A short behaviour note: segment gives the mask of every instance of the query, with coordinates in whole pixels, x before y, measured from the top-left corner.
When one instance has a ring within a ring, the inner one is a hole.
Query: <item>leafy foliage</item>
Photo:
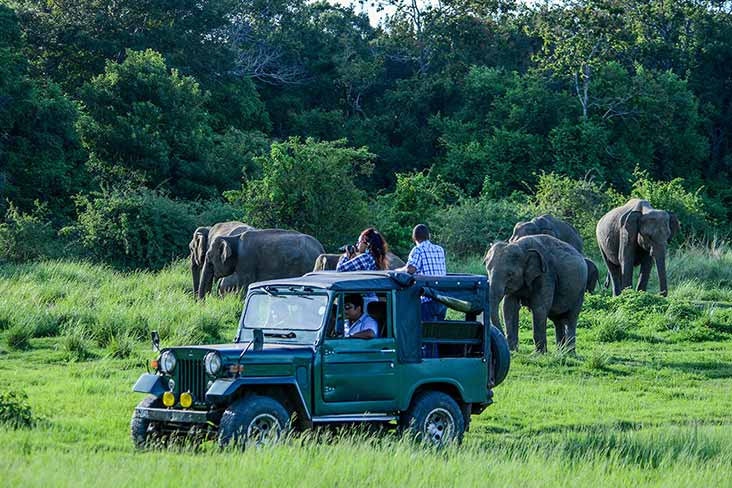
[[[25,428],[30,428],[34,426],[35,420],[33,417],[31,408],[28,403],[28,397],[26,393],[22,391],[14,391],[4,391],[0,392],[0,425],[14,429]]]
[[[367,194],[357,186],[358,180],[372,171],[372,155],[365,148],[355,149],[345,147],[345,141],[320,142],[310,139],[291,138],[286,141],[273,144],[268,155],[255,159],[263,168],[263,178],[246,182],[242,190],[226,193],[229,200],[241,206],[247,222],[259,228],[276,227],[289,228],[315,236],[327,247],[336,247],[346,241],[350,242],[366,224]]]
[[[35,209],[29,213],[22,212],[11,202],[4,218],[0,225],[0,260],[15,262],[27,261],[52,254],[55,233],[48,219],[48,206],[37,201]]]

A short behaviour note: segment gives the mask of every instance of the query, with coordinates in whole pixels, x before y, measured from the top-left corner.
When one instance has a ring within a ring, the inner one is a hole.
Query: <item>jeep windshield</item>
[[[308,293],[295,290],[286,290],[278,289],[274,290],[262,289],[261,293],[256,290],[248,299],[240,321],[238,341],[250,340],[253,335],[252,329],[263,329],[265,342],[314,343],[321,328],[327,312],[329,297],[326,293]]]

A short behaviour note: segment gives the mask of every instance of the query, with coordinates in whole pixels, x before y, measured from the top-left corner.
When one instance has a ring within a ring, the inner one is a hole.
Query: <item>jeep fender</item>
[[[224,378],[214,381],[206,393],[206,401],[216,404],[225,404],[230,402],[240,390],[255,386],[264,386],[279,385],[293,387],[297,394],[294,399],[305,414],[308,421],[311,419],[311,415],[300,388],[295,378],[291,377],[242,377],[238,378]]]
[[[153,374],[145,373],[147,374],[142,374],[133,387],[133,392],[148,393],[158,397],[160,397],[167,389],[163,384],[163,377]]]
[[[406,397],[407,403],[399,406],[399,409],[403,411],[408,409],[416,392],[421,388],[425,386],[429,387],[434,390],[443,391],[453,396],[457,393],[457,398],[454,399],[461,403],[465,403],[465,397],[463,388],[458,382],[451,378],[429,378],[429,379],[416,384],[412,387],[409,393]]]

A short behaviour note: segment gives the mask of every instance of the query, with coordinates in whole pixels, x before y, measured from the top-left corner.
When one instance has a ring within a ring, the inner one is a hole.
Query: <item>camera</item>
[[[340,252],[346,252],[350,255],[356,253],[357,249],[356,246],[352,245],[343,245],[337,250]]]

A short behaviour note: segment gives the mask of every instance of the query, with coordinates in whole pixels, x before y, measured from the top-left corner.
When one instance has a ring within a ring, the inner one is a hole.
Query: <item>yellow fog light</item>
[[[192,404],[193,400],[192,395],[188,392],[186,392],[181,394],[180,399],[180,405],[184,408],[189,408]]]
[[[174,405],[175,401],[175,397],[173,393],[169,391],[165,391],[163,395],[163,404],[167,407],[171,407]]]

